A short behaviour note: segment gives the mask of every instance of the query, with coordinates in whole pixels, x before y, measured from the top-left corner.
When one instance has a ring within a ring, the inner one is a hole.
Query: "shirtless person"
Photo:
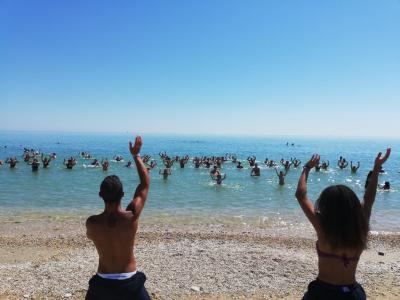
[[[15,156],[14,158],[10,157],[11,158],[7,158],[5,162],[6,163],[8,163],[9,164],[11,169],[17,168],[16,167],[16,165],[18,162],[17,158]]]
[[[279,185],[282,186],[285,184],[285,180],[284,180],[286,175],[288,171],[289,170],[285,170],[285,174],[283,171],[280,171],[279,174],[276,168],[275,170],[277,175],[279,179]]]
[[[353,174],[357,173],[358,168],[359,170],[360,164],[358,161],[357,166],[353,165],[353,163],[351,160],[351,173]]]
[[[104,161],[103,159],[101,163],[103,171],[107,171],[109,166],[109,164],[108,159],[105,159]]]
[[[43,168],[48,168],[50,163],[52,159],[51,155],[48,159],[48,157],[44,157],[44,156],[42,153],[41,160],[43,164]]]
[[[165,180],[167,179],[170,174],[171,176],[171,169],[169,168],[165,168],[161,171],[162,170],[159,170],[159,174],[162,175],[163,175],[163,179]]]
[[[131,299],[148,300],[150,298],[144,286],[146,279],[145,275],[141,272],[137,271],[134,249],[135,236],[138,228],[138,220],[145,203],[149,189],[150,178],[146,169],[139,155],[142,144],[141,136],[137,136],[134,147],[130,141],[129,147],[137,168],[140,180],[140,183],[136,189],[133,199],[125,211],[121,207],[121,200],[124,195],[122,184],[117,176],[114,175],[106,177],[101,184],[99,195],[104,200],[105,206],[104,212],[98,215],[91,216],[86,220],[87,237],[92,240],[96,247],[99,257],[99,262],[97,274],[92,277],[89,282],[89,288],[86,295],[86,300],[97,299]]]
[[[259,169],[257,162],[256,164],[255,162],[254,167],[251,172],[251,176],[260,176],[260,167]]]

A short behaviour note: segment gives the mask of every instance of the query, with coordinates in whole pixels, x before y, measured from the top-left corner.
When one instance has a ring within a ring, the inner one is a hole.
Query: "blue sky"
[[[36,1],[0,0],[0,99],[1,107],[0,130],[36,130],[157,133],[301,135],[366,136],[400,136],[400,0],[349,1],[302,1],[298,0],[248,1]]]

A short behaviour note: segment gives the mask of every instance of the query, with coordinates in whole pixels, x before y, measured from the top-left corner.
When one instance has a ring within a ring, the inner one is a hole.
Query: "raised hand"
[[[306,168],[307,168],[311,169],[319,165],[320,157],[318,154],[313,154],[315,155],[312,155],[311,159],[303,166]]]
[[[133,146],[131,140],[129,143],[129,149],[132,156],[136,156],[139,155],[142,145],[142,140],[141,136],[137,136],[135,140],[135,144]]]
[[[380,151],[375,159],[374,169],[379,171],[381,167],[386,161],[389,157],[391,152],[391,148],[387,148],[386,151],[385,155],[382,158],[382,154]]]

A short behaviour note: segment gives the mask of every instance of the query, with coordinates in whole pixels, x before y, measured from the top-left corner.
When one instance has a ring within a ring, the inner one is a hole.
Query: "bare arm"
[[[318,218],[315,212],[314,206],[310,199],[308,198],[307,193],[307,181],[310,170],[316,166],[319,162],[320,156],[318,155],[313,155],[309,162],[306,163],[300,176],[297,188],[295,195],[303,211],[315,229],[318,236],[320,232],[320,226]]]
[[[380,169],[384,162],[389,158],[391,150],[392,149],[388,148],[383,158],[381,158],[382,153],[380,151],[375,160],[374,166],[369,182],[368,186],[364,195],[363,207],[365,215],[369,223],[373,204],[375,200],[378,181],[378,177]]]
[[[150,183],[150,178],[147,170],[139,154],[142,144],[141,136],[137,136],[135,141],[135,145],[133,147],[131,141],[129,144],[130,151],[134,159],[137,169],[140,180],[140,182],[136,189],[133,199],[129,204],[126,210],[132,211],[135,216],[136,221],[138,219],[145,204],[147,197],[149,189]]]

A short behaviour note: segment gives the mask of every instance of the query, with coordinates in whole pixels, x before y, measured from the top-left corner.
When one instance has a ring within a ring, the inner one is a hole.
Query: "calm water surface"
[[[222,186],[216,186],[209,176],[209,170],[205,168],[195,169],[191,161],[182,169],[176,164],[172,169],[172,175],[165,182],[158,173],[159,166],[151,172],[151,190],[143,217],[143,222],[154,223],[160,222],[256,224],[270,226],[298,226],[307,223],[294,196],[301,169],[291,169],[287,175],[285,186],[280,187],[274,169],[266,168],[263,163],[266,157],[277,160],[295,157],[304,162],[314,153],[321,153],[321,160],[330,160],[331,166],[327,172],[311,173],[309,179],[309,194],[314,201],[325,186],[333,184],[347,184],[362,198],[366,175],[371,168],[377,152],[385,150],[387,146],[392,146],[392,156],[384,167],[386,174],[380,175],[379,183],[389,180],[393,190],[389,192],[379,191],[374,207],[371,225],[374,230],[400,232],[400,166],[399,159],[400,140],[282,138],[270,137],[257,138],[186,136],[144,136],[142,154],[149,154],[158,161],[158,166],[162,165],[158,153],[165,150],[170,156],[185,155],[193,156],[236,154],[243,162],[250,155],[255,155],[262,169],[261,178],[251,178],[247,161],[243,163],[245,168],[238,171],[233,163],[227,161],[222,168],[228,177]],[[10,170],[7,164],[0,167],[0,220],[35,218],[52,215],[56,217],[82,215],[99,212],[104,206],[98,195],[99,184],[106,175],[115,174],[121,178],[125,191],[124,206],[128,203],[138,183],[137,169],[124,167],[129,156],[128,149],[129,135],[72,134],[16,133],[2,132],[0,136],[0,159],[15,155],[21,160],[15,170]],[[44,153],[57,152],[57,158],[48,169],[41,169],[35,174],[22,160],[23,147],[38,149]],[[117,154],[125,156],[125,163],[112,162],[108,171],[104,172],[99,168],[84,168],[91,161],[82,159],[77,154],[86,150],[98,159],[111,158]],[[349,161],[360,162],[361,166],[357,174],[351,175],[349,168],[340,171],[336,164],[339,156],[343,156]],[[68,156],[76,156],[78,163],[73,170],[66,170],[62,163]],[[286,141],[295,142],[295,146],[286,146]]]

